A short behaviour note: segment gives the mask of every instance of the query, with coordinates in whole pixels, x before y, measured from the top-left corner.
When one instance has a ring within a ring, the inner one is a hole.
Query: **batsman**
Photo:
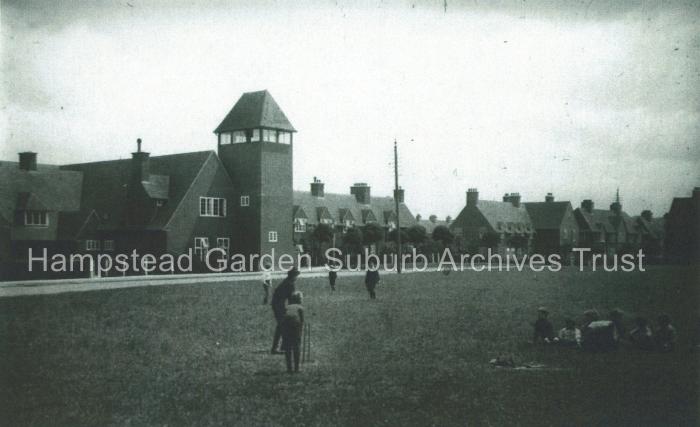
[[[297,276],[301,273],[295,268],[288,271],[287,276],[275,289],[272,296],[271,305],[276,323],[271,352],[271,354],[282,354],[282,352],[279,348],[282,330],[281,325],[286,313],[286,303],[295,291],[295,283]]]

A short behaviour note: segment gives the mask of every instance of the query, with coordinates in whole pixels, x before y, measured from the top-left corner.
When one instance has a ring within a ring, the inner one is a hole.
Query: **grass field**
[[[699,425],[699,354],[689,350],[698,315],[698,270],[659,266],[642,273],[597,273],[566,270],[558,273],[476,272],[384,275],[376,301],[369,301],[360,277],[339,277],[337,292],[331,293],[325,280],[299,278],[298,288],[304,292],[307,318],[312,325],[313,361],[298,375],[286,375],[283,357],[269,355],[273,325],[271,309],[262,305],[259,282],[161,287],[0,299],[0,424],[13,425],[496,425]],[[588,354],[569,349],[534,346],[529,341],[538,305],[548,305],[557,330],[566,316],[579,316],[584,309],[597,308],[603,313],[617,306],[628,313],[628,322],[635,313],[653,317],[662,311],[669,312],[679,333],[678,349],[672,354],[641,353],[625,347],[611,354]],[[511,352],[518,362],[540,362],[551,368],[542,370],[493,369],[488,359]]]

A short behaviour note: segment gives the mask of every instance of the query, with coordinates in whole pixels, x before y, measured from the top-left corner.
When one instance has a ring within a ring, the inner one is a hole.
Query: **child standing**
[[[262,304],[267,305],[268,303],[269,295],[272,284],[272,276],[269,264],[267,263],[263,266],[262,273],[262,285],[264,293],[264,296]]]
[[[549,312],[545,307],[538,307],[538,318],[534,325],[534,329],[533,342],[536,343],[540,341],[548,344],[554,341],[554,334],[553,327],[552,323],[548,320],[548,316]]]
[[[299,373],[301,339],[304,320],[304,310],[302,304],[303,294],[296,290],[289,298],[290,304],[286,307],[286,311],[281,325],[282,341],[282,348],[285,354],[286,364],[288,373]]]
[[[375,289],[380,280],[379,271],[375,260],[370,260],[366,273],[365,280],[365,284],[369,294],[370,299],[376,299]]]
[[[329,273],[328,277],[330,286],[332,291],[334,291],[337,277],[336,267],[337,269],[336,263],[332,263],[327,265],[328,270],[329,268]]]
[[[565,327],[560,330],[558,336],[560,344],[564,346],[581,346],[581,331],[577,328],[574,319],[565,319]]]

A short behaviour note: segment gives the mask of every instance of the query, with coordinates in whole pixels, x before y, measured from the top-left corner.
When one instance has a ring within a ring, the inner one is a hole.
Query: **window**
[[[37,211],[25,211],[25,225],[30,226],[48,226],[48,216],[47,212]]]
[[[291,133],[289,132],[284,132],[280,131],[278,135],[278,142],[284,144],[290,144],[291,142]]]
[[[268,234],[268,241],[271,242],[277,242],[278,240],[278,233],[275,231],[269,231]]]
[[[200,197],[200,216],[226,217],[226,199],[222,198],[204,197]]]
[[[162,200],[156,200],[156,207],[163,207],[165,203],[165,201],[161,199]]]
[[[230,239],[227,237],[220,237],[218,238],[217,239],[217,247],[222,249],[227,253],[229,252],[230,244]]]
[[[306,220],[302,219],[296,219],[294,225],[294,231],[297,232],[306,232],[307,227],[306,224]]]
[[[103,250],[106,251],[113,251],[114,249],[114,240],[105,240],[103,243]]]
[[[194,243],[195,243],[194,251],[195,255],[199,256],[200,260],[202,259],[204,254],[208,251],[209,247],[209,239],[206,237],[195,237]]]
[[[233,132],[233,143],[243,143],[247,142],[247,137],[246,139],[245,131],[237,131]]]
[[[240,206],[242,207],[246,207],[250,205],[250,196],[246,195],[240,197]]]
[[[270,142],[277,142],[277,134],[276,130],[263,129],[263,134],[262,132],[263,137],[263,141]]]
[[[220,136],[220,144],[231,144],[232,142],[232,137],[231,133],[227,133],[229,132],[225,133],[221,133]]]
[[[252,133],[251,141],[256,142],[260,141],[260,129],[254,129],[253,128]]]
[[[85,247],[87,251],[95,251],[99,250],[100,245],[98,240],[86,240],[85,243]]]
[[[325,224],[329,225],[333,224],[333,219],[329,218],[324,218],[319,221],[323,224]]]

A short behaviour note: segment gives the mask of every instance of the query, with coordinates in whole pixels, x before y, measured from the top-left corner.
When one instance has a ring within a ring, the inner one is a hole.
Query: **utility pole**
[[[402,250],[401,235],[400,226],[399,203],[399,196],[398,169],[398,157],[397,142],[395,138],[394,143],[394,170],[395,186],[394,195],[396,218],[397,246],[397,273],[401,274],[401,262]]]

